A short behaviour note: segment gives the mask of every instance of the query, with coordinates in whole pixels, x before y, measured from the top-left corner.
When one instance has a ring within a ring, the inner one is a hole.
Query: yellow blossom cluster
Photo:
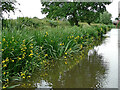
[[[64,43],[60,43],[60,46],[64,45]]]

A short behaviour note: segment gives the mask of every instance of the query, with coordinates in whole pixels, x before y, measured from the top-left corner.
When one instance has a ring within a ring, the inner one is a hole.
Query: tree
[[[13,2],[1,2],[2,6],[2,11],[6,12],[7,13],[11,11],[13,11],[14,13],[15,7],[15,3]]]
[[[100,17],[100,23],[107,24],[113,23],[112,22],[111,17],[112,15],[108,12],[106,11],[102,14],[101,12]]]
[[[105,3],[101,2],[42,2],[42,6],[45,8],[42,8],[42,13],[44,14],[48,14],[47,17],[53,19],[59,18],[58,19],[65,17],[66,18],[67,18],[71,25],[77,25],[78,27],[78,22],[81,21],[87,22],[89,24],[92,22],[96,20],[96,18],[98,18],[100,13],[104,13],[102,12],[106,11],[106,9],[105,5],[107,5],[111,3],[109,2],[103,2]]]
[[[2,10],[1,13],[4,12],[8,14],[11,11],[14,12],[16,8],[14,7],[17,6],[15,5],[16,3],[20,5],[19,3],[17,3],[17,1],[14,0],[14,2],[10,2],[10,1],[2,1],[0,2],[0,6]],[[19,10],[20,11],[20,10]],[[2,14],[1,14],[2,15]]]

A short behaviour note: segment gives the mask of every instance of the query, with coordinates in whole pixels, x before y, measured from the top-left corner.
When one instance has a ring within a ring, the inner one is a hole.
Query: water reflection
[[[103,61],[103,57],[99,55],[98,55],[96,51],[95,50],[93,54],[89,56],[89,60],[88,58],[86,58],[79,63],[73,68],[69,71],[68,71],[62,75],[60,80],[57,79],[57,77],[55,82],[53,81],[51,81],[53,85],[53,87],[66,88],[88,88],[95,87],[99,88],[97,87],[102,87],[102,83],[101,80],[105,79],[105,75],[107,71],[107,64]]]
[[[55,64],[54,68],[51,69],[45,72],[49,75],[45,76],[41,76],[40,78],[40,72],[35,73],[32,78],[30,83],[32,84],[31,87],[42,88],[47,88],[45,87],[54,88],[99,88],[103,87],[102,82],[104,79],[105,81],[107,71],[108,69],[106,61],[105,63],[102,56],[97,54],[97,51],[93,50],[93,53],[89,55],[89,59],[87,58],[88,56],[84,56],[86,57],[81,60],[82,59],[78,58],[76,59],[80,61],[80,62],[72,67],[71,65],[72,68],[68,70],[67,68],[66,70],[67,66],[65,68],[64,66],[66,65],[60,66],[59,66],[61,61]]]

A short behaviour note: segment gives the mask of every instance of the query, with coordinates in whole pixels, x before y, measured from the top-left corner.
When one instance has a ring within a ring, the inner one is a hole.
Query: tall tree
[[[59,19],[64,17],[68,19],[68,20],[71,24],[72,25],[77,25],[78,27],[78,22],[80,21],[84,21],[88,23],[89,24],[94,21],[98,16],[99,18],[99,14],[105,12],[103,11],[107,11],[106,10],[105,4],[106,5],[110,4],[110,2],[42,2],[42,6],[45,8],[42,8],[42,13],[44,14],[48,14],[47,17],[53,19],[59,18],[57,19]]]
[[[18,3],[17,2],[16,0],[12,1],[0,1],[0,7],[1,9],[0,13],[4,12],[8,14],[9,14],[10,11],[14,12],[16,8],[16,4],[17,4],[21,5]],[[21,12],[20,9],[19,11]],[[2,14],[1,15],[2,17]]]
[[[113,23],[112,22],[111,18],[112,16],[109,12],[105,11],[105,12],[102,13],[104,14],[100,14],[100,23],[107,24]]]

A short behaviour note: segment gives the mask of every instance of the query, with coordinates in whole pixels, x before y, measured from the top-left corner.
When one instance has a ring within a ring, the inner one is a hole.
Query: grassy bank
[[[91,25],[91,26],[84,24],[86,25],[80,25],[80,27],[75,26],[71,27],[68,22],[64,21],[51,21],[47,19],[44,20],[32,19],[27,18],[27,19],[22,18],[21,20],[20,18],[16,20],[9,20],[4,21],[4,26],[2,32],[2,74],[3,88],[6,88],[8,84],[12,81],[16,80],[20,80],[29,79],[34,71],[37,69],[43,70],[48,66],[49,66],[51,61],[53,60],[57,60],[57,58],[61,58],[61,57],[65,59],[73,54],[80,52],[81,53],[81,55],[84,50],[84,48],[88,47],[93,44],[96,40],[101,40],[102,36],[113,27],[110,25]],[[64,64],[68,64],[66,60]]]

